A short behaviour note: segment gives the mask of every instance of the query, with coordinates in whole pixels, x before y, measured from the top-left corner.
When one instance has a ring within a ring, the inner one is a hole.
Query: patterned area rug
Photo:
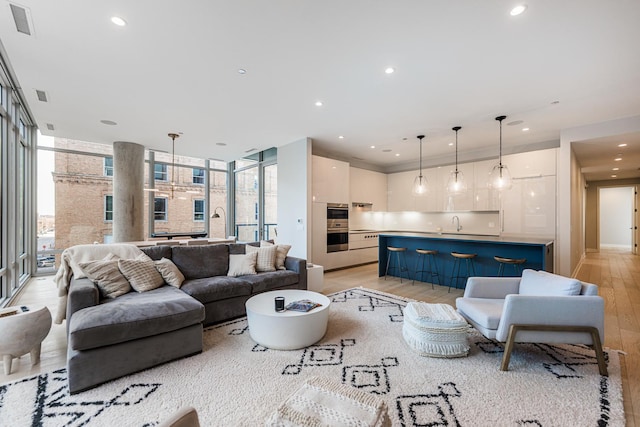
[[[445,359],[422,357],[412,352],[402,338],[403,309],[408,301],[400,297],[358,287],[332,295],[328,333],[319,343],[303,350],[275,351],[256,345],[249,336],[246,318],[208,328],[204,334],[205,348],[202,354],[170,363],[108,383],[78,395],[68,396],[65,369],[0,386],[0,425],[5,426],[153,426],[181,407],[189,404],[197,408],[203,426],[258,426],[289,395],[311,376],[325,377],[379,396],[386,400],[394,426],[624,426],[619,358],[617,352],[607,351],[609,377],[600,377],[593,351],[583,346],[516,344],[508,373],[499,370],[503,349],[472,330],[469,335],[471,349],[468,357]]]

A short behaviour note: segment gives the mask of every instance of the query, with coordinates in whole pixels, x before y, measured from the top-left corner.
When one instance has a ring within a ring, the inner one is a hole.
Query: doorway
[[[631,252],[635,253],[635,215],[636,193],[634,185],[625,187],[603,187],[599,188],[598,200],[599,200],[599,245],[601,249],[614,249],[626,252]]]

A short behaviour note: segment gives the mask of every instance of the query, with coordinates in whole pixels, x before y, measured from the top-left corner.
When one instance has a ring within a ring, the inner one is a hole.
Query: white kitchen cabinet
[[[438,178],[437,187],[439,196],[438,199],[439,203],[436,210],[439,211],[461,211],[474,209],[474,163],[467,163],[465,164],[458,164],[458,170],[463,174],[467,187],[467,191],[458,195],[449,195],[447,188],[451,172],[455,170],[455,165],[444,166],[437,169],[438,173]]]
[[[511,189],[503,192],[502,196],[503,214],[503,232],[507,234],[546,236],[553,236],[555,232],[556,188],[556,176],[543,176],[538,177],[515,179]]]
[[[350,168],[349,163],[332,159],[316,156],[312,156],[312,202],[341,203],[348,204],[350,201],[349,193],[350,187]]]
[[[512,178],[527,178],[532,177],[556,175],[556,164],[557,148],[514,154],[503,156],[503,164],[507,165],[511,174]]]
[[[386,211],[388,203],[387,198],[387,174],[358,168],[350,167],[350,194],[352,203],[362,202],[372,204],[372,210],[377,211]]]
[[[436,168],[430,169],[423,169],[423,175],[427,180],[429,190],[427,194],[422,196],[416,196],[412,193],[412,189],[415,178],[419,175],[419,171],[411,171],[389,174],[387,178],[388,180],[388,211],[418,211],[422,212],[438,210],[438,206],[443,204],[442,199],[443,196],[439,188],[437,172]]]

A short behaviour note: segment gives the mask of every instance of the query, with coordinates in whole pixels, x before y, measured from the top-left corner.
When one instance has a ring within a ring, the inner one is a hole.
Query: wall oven
[[[349,249],[348,240],[348,222],[349,208],[347,204],[327,203],[327,253],[334,252],[345,251]]]

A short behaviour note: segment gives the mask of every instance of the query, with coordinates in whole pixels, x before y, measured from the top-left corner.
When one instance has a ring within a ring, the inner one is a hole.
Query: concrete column
[[[129,142],[117,141],[113,143],[114,152],[113,198],[113,242],[124,242],[144,240],[144,146]]]

